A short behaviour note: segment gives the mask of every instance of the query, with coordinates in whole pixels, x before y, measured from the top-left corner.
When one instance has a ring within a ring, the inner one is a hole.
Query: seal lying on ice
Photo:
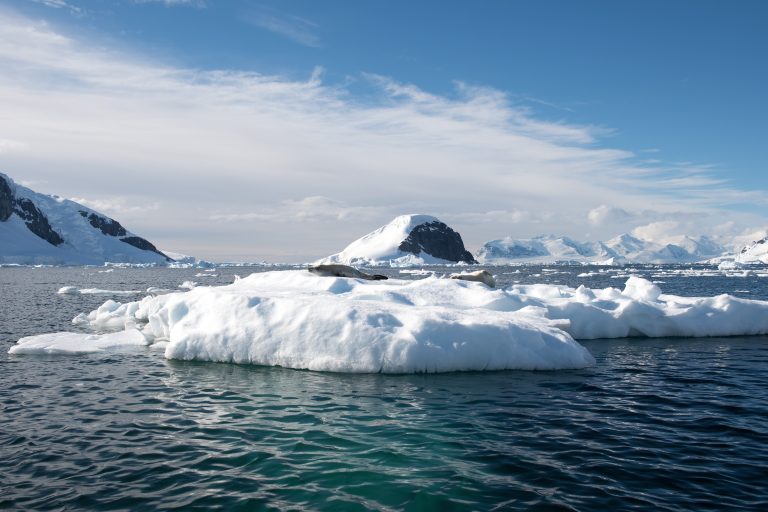
[[[480,271],[470,272],[455,273],[448,276],[452,279],[481,282],[492,288],[495,288],[496,284],[494,277],[488,271],[484,270],[478,270]]]
[[[369,274],[362,272],[355,268],[350,266],[339,264],[322,264],[320,265],[312,266],[308,267],[308,271],[313,274],[320,276],[333,277],[355,278],[367,280],[388,280],[387,276],[375,274]]]

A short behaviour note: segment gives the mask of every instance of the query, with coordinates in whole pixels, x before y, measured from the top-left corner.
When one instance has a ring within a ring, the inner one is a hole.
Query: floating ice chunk
[[[547,318],[568,320],[568,325],[563,328],[576,339],[614,338],[633,337],[697,337],[768,334],[768,302],[743,299],[727,295],[712,297],[680,297],[662,294],[658,286],[642,278],[630,277],[623,291],[615,288],[593,290],[583,287],[576,289],[547,285],[516,285],[507,291],[538,307],[538,311]]]
[[[50,333],[22,338],[8,351],[12,354],[81,354],[123,349],[128,347],[147,346],[149,341],[135,328],[102,335],[74,333]]]
[[[190,290],[196,287],[199,283],[192,281],[187,280],[189,281],[184,281],[180,286],[179,284],[179,288],[183,289],[187,289]]]
[[[79,315],[72,322],[101,331],[140,331],[149,344],[164,348],[165,358],[256,364],[339,372],[431,372],[468,370],[581,368],[595,363],[591,355],[573,339],[680,336],[686,337],[768,334],[768,302],[743,299],[727,295],[699,298],[664,295],[656,285],[642,278],[630,277],[623,290],[616,288],[592,289],[550,285],[516,285],[499,291],[470,282],[430,277],[419,280],[366,281],[359,279],[318,277],[301,270],[252,274],[227,286],[203,287],[161,295],[123,304],[110,300],[91,313]],[[58,342],[90,347],[101,340],[86,334],[59,333],[62,337],[40,340],[51,351]],[[106,345],[114,342],[104,334]]]
[[[86,288],[82,289],[72,286],[66,286],[59,289],[57,293],[63,295],[134,295],[142,293],[140,290],[109,290],[94,288]]]
[[[473,370],[582,368],[594,364],[592,356],[555,323],[542,316],[516,312],[523,306],[518,298],[469,282],[430,278],[417,281],[369,281],[314,276],[305,271],[257,273],[226,286],[197,288],[122,304],[111,300],[87,315],[80,315],[74,321],[102,331],[138,327],[150,343],[167,343],[164,354],[168,358],[274,365],[325,371],[402,373]]]
[[[648,280],[634,276],[632,276],[627,279],[623,293],[625,296],[642,301],[657,301],[661,293],[660,288]]]

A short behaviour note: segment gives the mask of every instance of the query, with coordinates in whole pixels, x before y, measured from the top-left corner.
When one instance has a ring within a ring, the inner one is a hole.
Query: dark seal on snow
[[[308,271],[313,274],[320,276],[331,277],[335,277],[354,278],[368,280],[388,280],[386,276],[375,274],[366,274],[353,267],[339,264],[323,264],[319,265],[308,267]]]

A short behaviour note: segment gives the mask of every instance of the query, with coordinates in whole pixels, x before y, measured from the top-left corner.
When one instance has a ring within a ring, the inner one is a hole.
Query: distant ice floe
[[[64,332],[39,335],[20,339],[17,344],[8,352],[15,354],[82,354],[106,351],[113,351],[128,348],[148,346],[149,342],[138,329],[127,329],[126,330],[105,334],[88,334]]]
[[[400,373],[516,369],[538,370],[583,368],[594,364],[594,358],[575,339],[682,336],[687,337],[768,334],[768,302],[749,300],[726,295],[705,298],[668,296],[650,281],[636,277],[628,278],[623,290],[616,288],[595,289],[548,285],[515,285],[505,289],[492,289],[481,283],[430,277],[419,280],[370,281],[315,276],[305,271],[279,271],[251,274],[227,286],[203,287],[122,303],[110,300],[91,313],[78,315],[72,322],[97,331],[129,332],[139,346],[138,332],[148,345],[163,349],[166,358],[269,365],[322,371]],[[10,353],[95,352],[113,345],[121,346],[122,339],[104,335],[56,333],[20,339]]]
[[[56,292],[61,295],[137,295],[145,292],[139,290],[110,290],[94,288],[80,288],[72,286],[66,286],[61,288]]]

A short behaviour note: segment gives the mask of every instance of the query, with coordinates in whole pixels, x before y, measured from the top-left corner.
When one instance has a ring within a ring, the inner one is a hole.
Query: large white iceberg
[[[659,287],[641,278],[629,277],[623,290],[609,288],[598,290],[550,285],[520,285],[498,290],[479,283],[431,277],[419,280],[370,281],[315,276],[305,271],[278,271],[253,274],[226,286],[202,287],[126,303],[107,301],[95,311],[77,316],[72,322],[107,335],[56,333],[22,338],[10,353],[94,352],[126,341],[109,332],[130,332],[129,342],[164,347],[166,358],[271,365],[324,371],[405,373],[474,370],[581,368],[595,364],[591,354],[573,339],[609,338],[635,336],[704,336],[768,334],[768,302],[745,300],[726,295],[709,298],[687,298],[661,294]]]

